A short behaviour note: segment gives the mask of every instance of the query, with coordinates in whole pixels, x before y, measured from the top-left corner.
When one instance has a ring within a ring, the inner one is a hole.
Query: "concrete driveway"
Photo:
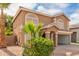
[[[79,45],[72,44],[70,45],[60,45],[56,47],[55,46],[54,56],[70,56],[68,55],[73,56],[79,56]]]
[[[70,56],[68,55],[75,56],[79,56],[79,45],[72,44],[70,45],[60,45],[56,47],[55,48],[54,52],[54,56]],[[9,46],[6,48],[0,48],[0,56],[22,56],[22,52],[23,48],[18,46]],[[53,57],[53,54],[52,55]]]
[[[22,54],[22,47],[16,46],[9,46],[6,48],[0,48],[0,56],[21,56]]]

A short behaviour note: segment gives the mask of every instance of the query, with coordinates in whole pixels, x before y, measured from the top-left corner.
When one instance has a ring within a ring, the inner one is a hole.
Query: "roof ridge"
[[[60,13],[53,15],[49,15],[40,11],[41,12],[33,10],[29,8],[24,8],[26,7],[19,6],[19,8],[15,15],[13,19],[13,23],[15,19],[20,12],[20,11],[25,10],[23,11],[27,11],[38,14],[45,16],[51,17],[55,17],[59,16],[64,15],[64,13]],[[65,17],[66,17],[66,16],[65,15]],[[68,18],[68,20],[69,20],[69,19]]]
[[[22,8],[33,11],[33,12],[37,12],[45,15],[51,17],[59,16],[60,15],[64,15],[64,13],[62,12],[57,13],[53,15],[50,15],[46,13],[44,13],[40,11],[35,10],[28,8],[21,6],[18,7],[21,8]]]

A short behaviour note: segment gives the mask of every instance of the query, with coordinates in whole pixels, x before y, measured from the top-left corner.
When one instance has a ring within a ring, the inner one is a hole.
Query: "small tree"
[[[6,28],[5,35],[12,35],[13,33],[13,28],[12,21],[13,17],[8,15],[6,17]]]
[[[42,25],[40,24],[36,26],[35,26],[33,22],[30,22],[26,24],[25,25],[23,29],[25,33],[31,34],[31,40],[27,41],[27,43],[25,43],[24,47],[23,45],[24,50],[23,51],[23,55],[25,56],[29,55],[27,56],[46,56],[51,55],[49,54],[53,51],[54,47],[53,49],[54,44],[53,46],[53,41],[49,39],[44,38],[40,35],[41,31]]]
[[[4,9],[9,8],[7,7],[11,4],[9,3],[0,3],[0,8],[1,12],[0,17],[0,36],[1,34],[0,41],[0,47],[6,47],[6,43],[5,36],[5,20],[4,11],[3,13]]]
[[[30,22],[29,22],[25,24],[23,29],[25,33],[26,33],[30,34],[32,38],[39,37],[40,37],[39,33],[40,35],[40,32],[42,25],[41,23],[36,26],[31,20]]]

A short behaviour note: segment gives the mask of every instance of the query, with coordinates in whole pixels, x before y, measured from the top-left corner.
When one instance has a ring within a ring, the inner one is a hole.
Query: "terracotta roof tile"
[[[79,23],[71,25],[70,26],[69,28],[79,28]]]
[[[27,11],[35,13],[46,16],[50,17],[54,17],[64,15],[67,19],[66,15],[63,14],[65,13],[58,13],[53,15],[49,15],[45,13],[37,11],[36,11],[26,8],[20,6],[20,7],[16,13],[16,14],[13,19],[13,23],[16,17],[17,17],[21,10]],[[68,18],[68,20],[69,20],[69,19]]]
[[[43,26],[42,30],[43,29],[53,27],[57,27],[55,28],[60,29],[53,23]]]

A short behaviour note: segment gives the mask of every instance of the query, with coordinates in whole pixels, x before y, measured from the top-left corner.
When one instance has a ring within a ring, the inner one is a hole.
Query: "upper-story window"
[[[54,18],[53,21],[54,24],[56,24],[56,20],[58,19]]]
[[[53,24],[59,28],[60,29],[64,29],[64,23],[62,19],[54,18],[53,20]]]
[[[57,19],[56,23],[57,21],[57,25],[60,29],[64,29],[64,21],[61,19]]]
[[[39,20],[37,15],[32,13],[27,13],[25,16],[25,22],[32,21],[33,21],[35,25],[38,25],[38,22]]]

